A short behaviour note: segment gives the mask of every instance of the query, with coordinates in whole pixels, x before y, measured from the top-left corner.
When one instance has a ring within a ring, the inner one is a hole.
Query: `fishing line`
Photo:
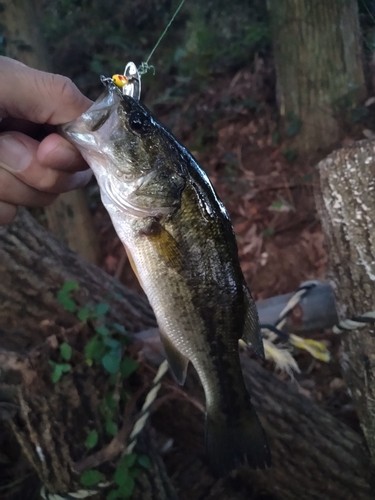
[[[172,17],[163,32],[160,36],[154,47],[151,51],[146,61],[141,63],[141,64],[138,69],[139,74],[142,75],[146,73],[149,69],[153,69],[153,73],[155,74],[155,67],[151,65],[148,64],[151,58],[161,41],[164,37],[167,31],[171,25],[185,2],[185,0],[182,0],[180,4],[174,13]]]

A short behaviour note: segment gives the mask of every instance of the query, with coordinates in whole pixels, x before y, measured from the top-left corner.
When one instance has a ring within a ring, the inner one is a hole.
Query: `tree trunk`
[[[285,126],[286,135],[291,136],[297,134],[292,143],[302,153],[311,153],[320,150],[325,151],[339,140],[343,132],[343,120],[348,119],[350,111],[357,106],[365,96],[365,85],[361,53],[361,44],[357,0],[269,0],[269,4],[277,81],[277,96],[280,114]]]
[[[97,268],[87,263],[46,233],[24,210],[15,224],[0,228],[0,271],[2,278],[0,285],[0,356],[1,374],[0,395],[4,401],[0,406],[0,411],[14,415],[14,403],[20,407],[17,415],[13,417],[12,431],[21,444],[24,457],[51,491],[71,491],[78,487],[74,468],[86,452],[82,447],[88,422],[98,422],[98,400],[106,388],[99,374],[83,363],[78,363],[73,372],[65,376],[59,384],[52,385],[47,375],[49,358],[55,359],[55,338],[66,339],[76,350],[92,334],[78,322],[75,315],[66,311],[56,300],[56,294],[66,280],[75,280],[81,288],[73,293],[79,305],[110,301],[109,321],[123,324],[129,333],[149,330],[138,337],[144,342],[143,354],[151,362],[160,362],[160,352],[155,354],[155,319],[146,301]],[[282,382],[246,356],[243,360],[244,376],[269,439],[273,456],[273,467],[266,472],[240,469],[234,482],[233,475],[218,482],[205,470],[203,448],[203,416],[190,411],[180,418],[181,406],[172,401],[157,412],[154,421],[163,434],[169,436],[175,432],[176,443],[186,435],[194,447],[182,452],[190,467],[181,466],[178,472],[171,471],[181,499],[198,498],[248,500],[250,488],[267,490],[281,499],[311,499],[320,498],[330,500],[373,499],[373,494],[370,483],[371,471],[369,460],[362,438],[349,428],[321,410],[289,385]],[[152,471],[153,481],[146,478],[137,492],[162,484],[162,494],[153,493],[149,498],[173,498],[171,484],[165,477],[162,467],[157,463]],[[195,491],[191,478],[199,485],[198,473],[206,476],[205,484]],[[38,445],[49,459],[42,465],[36,451]],[[124,424],[129,426],[133,419],[127,419]]]
[[[5,26],[5,44],[7,56],[18,60],[31,67],[45,71],[53,71],[53,66],[48,54],[38,27],[35,5],[32,0],[4,0],[0,3],[3,8],[2,13],[2,21]],[[46,217],[49,229],[72,249],[78,252],[90,262],[97,263],[99,256],[99,247],[90,212],[89,212],[84,191],[78,190],[61,195],[51,206],[45,208]]]
[[[325,235],[330,251],[330,275],[337,299],[337,307],[341,319],[357,316],[375,309],[375,234],[374,230],[375,210],[375,148],[373,142],[361,141],[352,146],[335,152],[319,163],[320,191],[317,195],[317,201]],[[373,325],[343,334],[343,348],[342,367],[348,386],[357,405],[360,420],[373,460],[375,459],[375,327]]]

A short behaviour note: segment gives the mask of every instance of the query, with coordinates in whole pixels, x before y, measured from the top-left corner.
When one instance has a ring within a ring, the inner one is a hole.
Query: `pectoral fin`
[[[260,329],[259,324],[258,314],[255,303],[246,284],[244,284],[245,311],[245,323],[242,338],[243,341],[254,350],[255,354],[263,360],[265,359],[265,356],[262,338]]]
[[[153,245],[159,256],[166,264],[170,268],[180,271],[184,265],[184,259],[176,241],[173,237],[157,220],[153,220],[148,228],[143,230],[141,234],[146,236]]]
[[[179,352],[166,335],[160,330],[161,338],[165,351],[167,360],[172,373],[175,379],[179,385],[183,385],[185,381],[189,359]]]

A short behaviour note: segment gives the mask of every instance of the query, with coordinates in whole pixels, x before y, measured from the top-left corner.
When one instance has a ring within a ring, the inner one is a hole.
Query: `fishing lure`
[[[115,74],[109,79],[104,80],[111,80],[113,84],[121,90],[123,95],[127,95],[135,99],[139,100],[141,92],[141,76],[139,71],[136,66],[133,62],[129,62],[125,67],[123,75],[119,74]]]

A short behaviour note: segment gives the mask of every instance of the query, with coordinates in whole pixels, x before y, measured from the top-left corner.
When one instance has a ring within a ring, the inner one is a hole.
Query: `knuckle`
[[[52,88],[58,91],[59,97],[62,101],[64,105],[74,106],[74,104],[80,99],[80,94],[76,86],[71,79],[65,76],[54,74],[52,77]]]

